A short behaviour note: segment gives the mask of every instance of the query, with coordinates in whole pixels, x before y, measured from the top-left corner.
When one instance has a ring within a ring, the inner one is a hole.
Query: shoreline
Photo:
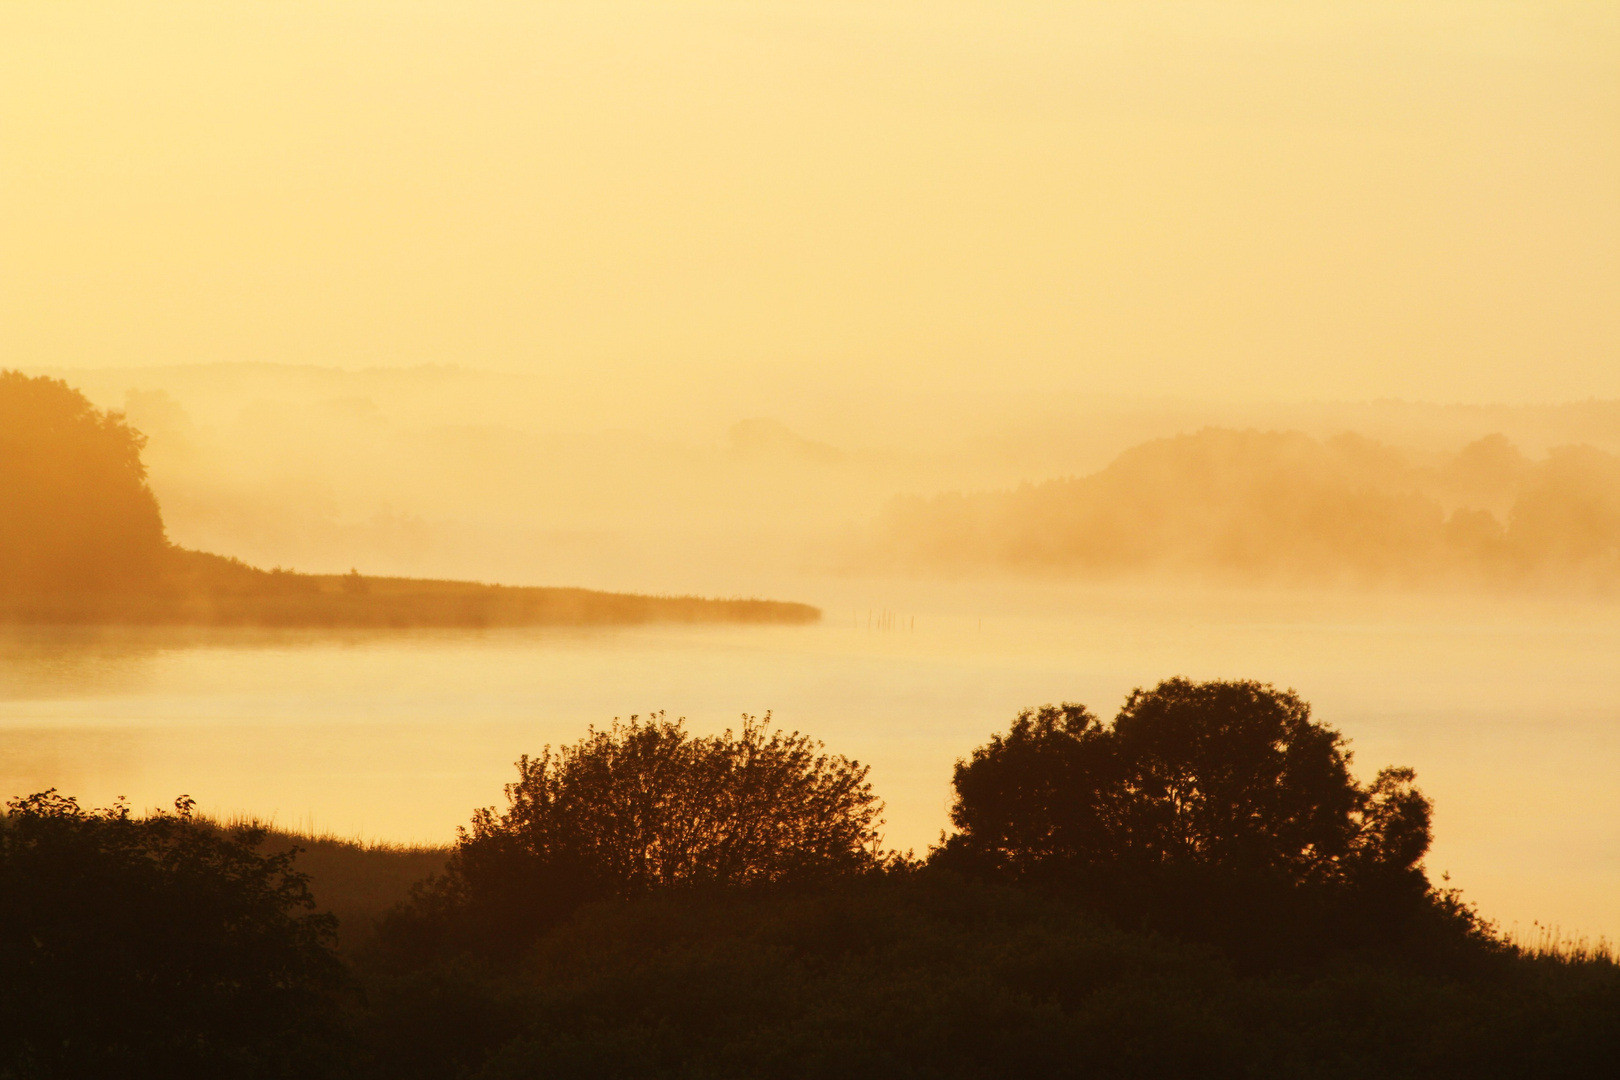
[[[255,572],[252,582],[173,582],[151,590],[120,593],[18,597],[0,600],[0,626],[174,626],[295,628],[477,628],[533,626],[621,626],[660,623],[807,624],[821,621],[822,611],[809,604],[763,599],[722,599],[609,592],[571,587],[508,586],[446,580]]]

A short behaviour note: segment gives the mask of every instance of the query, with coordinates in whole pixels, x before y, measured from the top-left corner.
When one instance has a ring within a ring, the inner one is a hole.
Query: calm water
[[[8,795],[54,786],[98,805],[122,794],[142,808],[188,793],[211,813],[245,812],[292,825],[385,839],[447,841],[475,806],[497,803],[516,755],[580,736],[588,724],[662,708],[705,731],[763,711],[868,764],[886,803],[890,843],[923,849],[945,825],[950,765],[1026,705],[1076,699],[1109,716],[1130,688],[1169,675],[1255,677],[1298,688],[1322,718],[1351,736],[1362,776],[1387,763],[1411,764],[1439,809],[1431,865],[1503,924],[1553,923],[1569,931],[1620,937],[1620,613],[1614,608],[1407,599],[1267,597],[997,586],[947,588],[848,582],[804,586],[790,594],[823,602],[829,619],[817,627],[386,633],[27,632],[0,638],[0,791]]]

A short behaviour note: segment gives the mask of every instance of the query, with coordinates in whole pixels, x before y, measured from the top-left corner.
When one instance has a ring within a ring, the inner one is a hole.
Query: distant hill
[[[1194,434],[1154,440],[1128,450],[1099,472],[1001,491],[895,499],[882,516],[868,562],[933,571],[1002,570],[1099,576],[1169,572],[1245,582],[1429,585],[1444,582],[1612,588],[1620,585],[1620,458],[1589,446],[1555,447],[1540,461],[1530,461],[1500,434],[1479,439],[1451,456],[1416,455],[1350,433],[1319,441],[1301,433],[1209,428]]]
[[[805,604],[746,599],[721,600],[609,593],[581,589],[509,587],[463,582],[265,571],[225,557],[182,549],[169,543],[141,459],[144,437],[115,412],[97,410],[81,393],[59,380],[0,370],[0,620],[33,623],[128,622],[174,624],[345,627],[579,625],[672,622],[804,623],[819,620],[820,610]]]

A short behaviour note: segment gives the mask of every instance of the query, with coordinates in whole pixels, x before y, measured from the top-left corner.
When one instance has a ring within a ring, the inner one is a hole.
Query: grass
[[[240,817],[219,820],[203,819],[229,831],[255,827],[266,834],[258,850],[267,855],[297,847],[296,868],[307,875],[319,910],[335,915],[339,922],[339,951],[348,956],[371,940],[376,919],[408,896],[412,886],[443,870],[453,849],[449,846],[401,844],[345,838],[334,834],[279,828],[254,818]]]
[[[291,628],[468,628],[545,625],[634,625],[652,623],[804,624],[819,621],[822,611],[807,604],[750,598],[718,599],[603,592],[577,588],[504,586],[462,581],[347,575],[311,575],[282,570],[264,571],[225,557],[173,548],[161,579],[117,593],[80,594],[62,593],[0,598],[0,622],[31,624],[106,624],[239,626]]]
[[[1599,963],[1611,965],[1620,964],[1620,957],[1611,943],[1601,935],[1594,939],[1587,936],[1566,933],[1559,927],[1533,922],[1528,933],[1515,928],[1503,935],[1503,940],[1522,956],[1527,958],[1574,964]]]

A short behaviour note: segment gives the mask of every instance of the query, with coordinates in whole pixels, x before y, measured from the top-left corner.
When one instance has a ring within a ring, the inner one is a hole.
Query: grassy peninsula
[[[479,627],[535,625],[625,625],[658,622],[808,623],[822,614],[810,605],[755,599],[713,599],[613,593],[574,588],[511,587],[471,582],[266,571],[227,557],[180,548],[169,541],[141,459],[145,439],[117,413],[98,410],[78,391],[60,381],[0,370],[0,622],[31,624],[127,624],[339,628]]]
[[[18,592],[0,599],[0,621],[30,624],[121,624],[306,628],[476,628],[549,625],[576,626],[664,623],[812,623],[822,617],[819,609],[806,604],[758,599],[731,599],[615,593],[578,588],[505,586],[463,581],[266,571],[213,554],[174,548],[166,553],[164,572],[145,588],[87,592]]]

